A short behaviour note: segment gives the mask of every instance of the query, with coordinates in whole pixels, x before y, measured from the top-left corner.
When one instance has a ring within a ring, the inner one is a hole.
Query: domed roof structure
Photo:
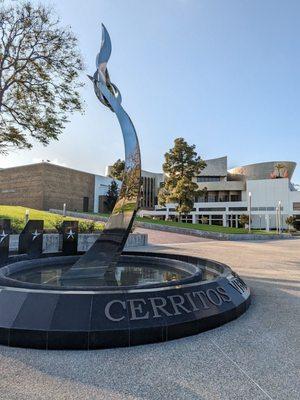
[[[292,161],[271,161],[269,162],[265,162],[236,167],[229,170],[228,172],[232,179],[237,180],[251,180],[268,179],[287,178],[291,179],[297,164]]]

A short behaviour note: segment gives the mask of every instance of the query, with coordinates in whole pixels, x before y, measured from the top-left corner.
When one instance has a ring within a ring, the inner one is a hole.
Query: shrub
[[[243,227],[244,227],[249,224],[249,215],[245,214],[242,214],[240,217],[240,222]]]
[[[79,232],[82,233],[93,233],[95,230],[95,222],[93,221],[80,221],[78,225]]]
[[[286,219],[286,221],[285,221],[288,226],[288,230],[291,231],[291,228],[294,228],[294,225],[296,221],[296,217],[292,216],[288,216]]]
[[[201,219],[201,223],[204,224],[208,224],[209,222],[209,218],[205,216],[204,215]]]
[[[23,229],[25,225],[24,220],[23,220],[19,218],[14,218],[12,219],[11,220],[11,227],[12,233],[16,234],[21,232]]]
[[[64,220],[62,217],[58,217],[53,221],[51,221],[51,224],[59,233],[63,233],[63,228],[62,228]]]

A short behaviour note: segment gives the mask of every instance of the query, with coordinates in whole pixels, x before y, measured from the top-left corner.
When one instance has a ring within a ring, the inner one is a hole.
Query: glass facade
[[[142,177],[141,198],[140,203],[140,207],[145,208],[154,208],[155,204],[157,204],[157,199],[155,187],[156,187],[156,182],[155,178],[151,177]]]

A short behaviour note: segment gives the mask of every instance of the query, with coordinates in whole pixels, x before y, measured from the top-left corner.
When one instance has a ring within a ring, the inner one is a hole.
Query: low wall
[[[43,234],[43,253],[49,253],[56,252],[61,250],[62,241],[61,240],[61,235],[57,234]],[[148,236],[149,235],[145,234],[134,233],[129,235],[125,246],[125,250],[131,247],[142,246],[146,246],[148,243]],[[99,236],[99,234],[79,234],[78,239],[78,251],[87,251],[93,244]],[[10,235],[10,246],[9,244],[10,251],[17,251],[18,247],[19,235]]]
[[[147,229],[163,231],[194,236],[209,238],[217,240],[224,240],[239,241],[250,240],[254,241],[261,240],[271,240],[288,239],[292,237],[292,235],[288,233],[282,234],[231,234],[214,232],[197,230],[198,229],[176,227],[176,226],[161,225],[154,223],[135,221],[135,226]],[[108,218],[103,216],[80,213],[72,212],[67,211],[66,215],[78,218],[83,218],[102,222],[106,222]],[[50,212],[56,213],[62,215],[62,210],[57,210],[51,209]]]
[[[135,225],[147,229],[163,231],[194,236],[209,238],[217,240],[229,240],[233,241],[250,240],[254,241],[261,240],[274,240],[291,238],[291,234],[231,234],[214,232],[204,231],[199,230],[190,228],[183,228],[174,226],[162,225],[151,223],[142,222],[138,221]]]
[[[108,219],[108,217],[103,217],[99,215],[95,214],[95,215],[87,213],[84,213],[72,211],[66,211],[66,216],[71,216],[71,217],[87,219],[89,220],[101,222],[106,222]],[[49,212],[61,215],[63,215],[63,211],[62,210],[54,209],[50,209]]]

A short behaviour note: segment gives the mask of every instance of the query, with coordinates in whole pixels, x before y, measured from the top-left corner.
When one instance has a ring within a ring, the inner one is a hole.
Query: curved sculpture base
[[[250,304],[250,291],[244,282],[226,265],[209,260],[179,255],[132,252],[123,252],[120,269],[115,274],[116,282],[109,286],[87,287],[70,285],[64,286],[63,275],[57,280],[55,285],[47,284],[45,273],[49,272],[49,267],[57,268],[57,263],[70,267],[78,257],[55,257],[23,261],[6,266],[0,270],[0,343],[4,345],[44,349],[96,349],[125,346],[130,346],[165,341],[196,334],[217,327],[238,317],[246,311]],[[126,263],[131,263],[132,271],[145,268],[147,273],[143,275],[143,281],[139,283],[139,276],[135,274],[135,279],[126,277]],[[37,277],[36,269],[43,268],[43,285]],[[155,277],[150,271],[155,265]],[[121,279],[120,271],[125,274]],[[57,282],[62,286],[58,287]]]

